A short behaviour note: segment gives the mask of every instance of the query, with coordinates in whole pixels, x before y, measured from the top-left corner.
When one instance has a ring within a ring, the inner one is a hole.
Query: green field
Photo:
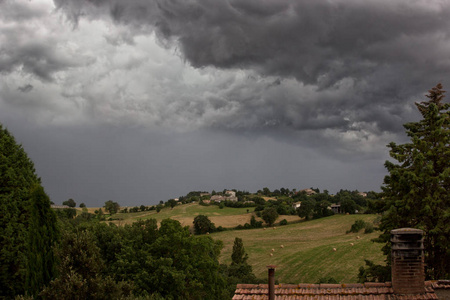
[[[356,283],[359,266],[364,266],[364,259],[369,259],[377,263],[383,263],[384,258],[381,252],[381,244],[373,243],[371,239],[377,237],[380,233],[364,234],[362,230],[359,234],[346,234],[355,220],[360,219],[370,222],[374,220],[376,216],[372,215],[336,215],[331,217],[268,229],[258,229],[235,231],[228,231],[212,234],[211,237],[224,241],[224,248],[222,252],[221,262],[227,263],[231,262],[231,255],[234,238],[239,237],[243,239],[244,245],[249,257],[249,262],[253,267],[255,275],[260,278],[267,278],[267,265],[276,265],[276,278],[282,283],[315,283],[322,277],[330,276],[342,283]]]
[[[230,263],[232,248],[236,236],[243,239],[244,245],[255,274],[259,278],[266,278],[267,272],[266,265],[276,265],[276,278],[283,283],[316,283],[321,277],[332,277],[339,282],[351,283],[356,282],[359,267],[364,265],[364,259],[369,259],[377,263],[383,263],[384,258],[380,249],[382,245],[370,241],[380,233],[364,234],[363,230],[357,234],[346,234],[346,232],[357,219],[361,219],[367,222],[374,222],[376,215],[336,215],[329,217],[305,222],[296,216],[280,216],[277,222],[285,218],[290,222],[294,221],[297,223],[284,226],[278,226],[274,229],[232,230],[210,234],[212,238],[223,241],[224,245],[220,259],[222,263]],[[226,208],[221,209],[217,206],[202,206],[192,203],[191,204],[179,205],[173,209],[165,208],[158,213],[151,211],[135,213],[117,214],[113,217],[123,219],[113,222],[121,225],[131,223],[139,219],[155,218],[159,222],[167,217],[180,221],[183,225],[192,227],[193,218],[200,214],[206,215],[215,223],[216,227],[221,226],[229,228],[249,222],[254,208],[249,208],[249,214],[246,208]]]

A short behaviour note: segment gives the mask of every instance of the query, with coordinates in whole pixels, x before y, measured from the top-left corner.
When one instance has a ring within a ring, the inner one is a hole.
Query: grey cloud
[[[17,70],[34,75],[41,80],[46,81],[52,81],[54,73],[81,64],[77,60],[68,53],[59,47],[59,40],[52,33],[51,28],[40,28],[46,25],[44,22],[48,17],[48,8],[32,3],[9,1],[5,1],[0,4],[0,73],[6,74]]]
[[[283,78],[295,78],[298,82],[316,87],[313,93],[307,95],[316,101],[304,101],[301,94],[283,92],[284,85],[270,93],[270,99],[261,85],[250,82],[251,88],[235,85],[236,90],[226,89],[219,99],[195,104],[197,108],[203,105],[214,107],[224,101],[228,102],[227,107],[237,106],[240,110],[232,117],[233,125],[229,125],[230,116],[215,118],[212,125],[225,128],[246,126],[255,127],[271,127],[284,126],[296,129],[305,129],[334,127],[341,130],[347,130],[350,123],[344,119],[352,114],[353,121],[365,122],[381,132],[401,130],[396,118],[404,119],[406,113],[404,109],[415,98],[421,98],[425,90],[450,76],[450,42],[448,38],[450,31],[450,2],[446,1],[342,1],[242,1],[238,0],[216,1],[197,0],[191,1],[90,1],[54,0],[57,7],[75,20],[81,17],[91,18],[111,18],[118,23],[129,26],[130,30],[136,34],[155,31],[163,44],[176,45],[190,64],[196,68],[213,67],[233,70],[238,69],[248,70],[279,84]],[[339,90],[341,84],[351,81],[351,86],[336,96],[328,95]],[[191,116],[205,115],[203,110],[191,108]],[[375,112],[371,117],[366,111]]]
[[[30,92],[33,88],[33,85],[29,84],[26,84],[26,85],[18,87],[18,90],[22,92],[26,93]]]
[[[318,83],[319,77],[328,75],[330,84],[348,76],[368,76],[381,65],[395,63],[406,69],[411,63],[418,67],[426,67],[441,60],[431,55],[442,50],[442,40],[448,32],[450,7],[447,2],[424,4],[420,2],[401,1],[393,2],[367,1],[363,3],[351,1],[263,1],[150,1],[106,1],[86,2],[80,7],[78,1],[63,0],[54,0],[57,6],[74,16],[100,14],[108,14],[116,21],[137,27],[148,26],[156,29],[160,37],[178,42],[185,57],[196,67],[213,66],[225,68],[252,68],[268,75],[293,76],[306,83]],[[421,61],[422,55],[416,55],[421,50],[429,54],[430,61]],[[428,47],[430,42],[434,43],[433,50]],[[438,32],[443,35],[431,37]],[[449,53],[442,53],[449,59]]]

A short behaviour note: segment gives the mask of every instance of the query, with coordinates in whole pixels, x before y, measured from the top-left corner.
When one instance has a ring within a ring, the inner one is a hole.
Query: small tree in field
[[[63,203],[61,204],[66,205],[72,208],[76,207],[76,202],[72,199],[71,198],[69,199],[68,200],[63,202]]]
[[[111,200],[107,200],[109,201],[106,201],[104,206],[106,211],[108,211],[111,215],[117,213],[119,211],[120,207],[120,205],[118,203]]]
[[[194,226],[194,229],[196,234],[204,234],[215,231],[215,224],[211,222],[207,216],[203,215],[199,215],[195,217],[193,222]]]
[[[232,265],[246,263],[248,256],[244,248],[242,239],[236,237],[234,242],[232,254]]]
[[[386,204],[387,211],[383,217],[380,228],[384,232],[378,240],[386,243],[383,249],[386,255],[390,254],[389,232],[394,228],[409,227],[418,228],[424,230],[426,234],[424,238],[425,260],[427,267],[427,277],[434,279],[450,278],[450,185],[450,104],[443,103],[444,91],[441,84],[429,90],[428,101],[415,103],[422,117],[421,121],[404,124],[407,134],[412,139],[409,143],[398,145],[393,142],[389,144],[390,154],[398,163],[388,161],[384,164],[390,174],[384,178],[383,194]]]
[[[268,226],[272,226],[275,222],[278,217],[278,215],[277,210],[273,207],[269,207],[271,208],[265,208],[262,212],[261,216]]]

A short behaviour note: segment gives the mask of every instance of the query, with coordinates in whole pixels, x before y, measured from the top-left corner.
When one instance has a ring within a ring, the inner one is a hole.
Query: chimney
[[[403,228],[399,229],[391,230],[392,256],[392,287],[395,294],[421,294],[425,293],[425,286],[424,282],[425,278],[424,271],[423,231],[419,229],[409,228]]]
[[[268,286],[269,300],[275,300],[275,276],[274,278],[275,270],[276,266],[272,265],[268,265],[270,266],[267,266],[268,270]]]

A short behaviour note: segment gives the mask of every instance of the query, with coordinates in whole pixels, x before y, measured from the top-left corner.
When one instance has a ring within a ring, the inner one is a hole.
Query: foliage
[[[173,199],[169,199],[171,200],[168,200],[167,204],[168,202],[168,204],[172,209],[177,205],[177,201]]]
[[[233,262],[228,266],[222,266],[222,273],[224,273],[227,278],[229,296],[232,297],[237,283],[255,283],[258,281],[253,273],[252,266],[247,263],[248,255],[244,248],[243,242],[241,238],[236,237],[234,241],[232,253],[231,257]]]
[[[316,219],[333,215],[335,213],[328,207],[332,204],[331,203],[325,200],[323,200],[319,202],[317,201],[314,207],[314,209],[313,218]],[[319,195],[321,194],[316,194]]]
[[[241,238],[236,237],[234,242],[232,256],[231,254],[232,261],[232,265],[238,264],[242,264],[247,262],[248,256],[245,251],[243,244],[243,242]]]
[[[215,227],[214,223],[211,222],[207,216],[203,215],[199,215],[195,217],[193,222],[195,234],[202,234],[211,233],[215,231]]]
[[[214,241],[209,237],[192,237],[187,227],[182,227],[178,221],[167,219],[162,221],[159,230],[156,224],[156,220],[151,219],[135,223],[131,226],[125,226],[123,235],[123,246],[112,266],[117,279],[130,279],[135,285],[134,294],[139,295],[158,294],[165,299],[203,299],[208,298],[215,299],[222,298],[225,288],[225,280],[219,272],[218,258],[223,243]]]
[[[284,219],[280,221],[279,225],[282,226],[289,224],[287,223],[289,222],[285,219]]]
[[[106,201],[104,206],[105,210],[109,212],[111,215],[117,213],[119,211],[120,207],[120,205],[118,203],[111,200],[107,200],[109,201]]]
[[[103,262],[98,248],[95,244],[92,235],[86,231],[73,232],[65,232],[57,253],[60,261],[59,270],[59,276],[54,280],[41,292],[40,296],[45,299],[119,299],[122,295],[126,295],[130,293],[131,287],[129,283],[123,282],[117,283],[109,276],[102,276],[102,272],[104,268]]]
[[[30,199],[31,201],[30,212],[29,233],[29,237],[27,246],[28,250],[27,272],[26,281],[26,289],[29,294],[34,295],[38,293],[53,277],[55,273],[53,247],[58,238],[58,230],[55,214],[50,207],[50,200],[41,185],[36,185],[31,191]]]
[[[22,147],[17,144],[13,136],[0,123],[0,298],[11,298],[17,295],[27,293],[32,295],[53,276],[53,256],[51,247],[57,236],[55,225],[56,220],[53,212],[50,208],[50,201],[40,186],[40,180],[37,176],[33,164]]]
[[[81,208],[85,208],[86,207],[85,203],[80,203],[79,207]]]
[[[386,243],[384,250],[385,254],[390,254],[389,238],[391,230],[395,228],[408,227],[418,228],[425,231],[424,245],[425,249],[425,261],[428,271],[428,277],[435,279],[450,278],[450,225],[450,166],[450,104],[442,102],[444,95],[441,84],[431,89],[427,95],[428,101],[415,103],[422,117],[421,121],[404,124],[407,134],[412,139],[409,143],[398,145],[393,142],[389,144],[390,156],[398,162],[398,164],[386,160],[385,166],[390,174],[384,178],[383,195],[388,209],[382,219],[380,227],[383,232],[379,240]]]
[[[359,219],[358,220],[357,219],[353,225],[352,223],[351,229],[345,233],[357,233],[366,226],[366,224],[363,220]]]
[[[272,226],[278,217],[278,214],[276,209],[272,207],[268,207],[270,208],[266,208],[262,211],[261,216],[262,218],[268,226]]]
[[[76,207],[76,202],[72,199],[71,198],[69,199],[68,200],[63,202],[63,203],[61,204],[66,205],[72,208]]]
[[[375,230],[373,224],[369,223],[365,223],[364,232],[364,234],[368,234],[373,232]]]
[[[370,282],[384,282],[391,281],[391,271],[389,266],[376,265],[372,261],[364,259],[367,267],[368,268],[364,268],[362,265],[359,269],[358,280],[359,283]]]
[[[316,205],[316,201],[313,199],[308,198],[308,199],[305,200],[301,202],[301,206],[299,207],[298,212],[299,217],[304,218],[307,220],[309,220],[313,218],[315,205]]]

